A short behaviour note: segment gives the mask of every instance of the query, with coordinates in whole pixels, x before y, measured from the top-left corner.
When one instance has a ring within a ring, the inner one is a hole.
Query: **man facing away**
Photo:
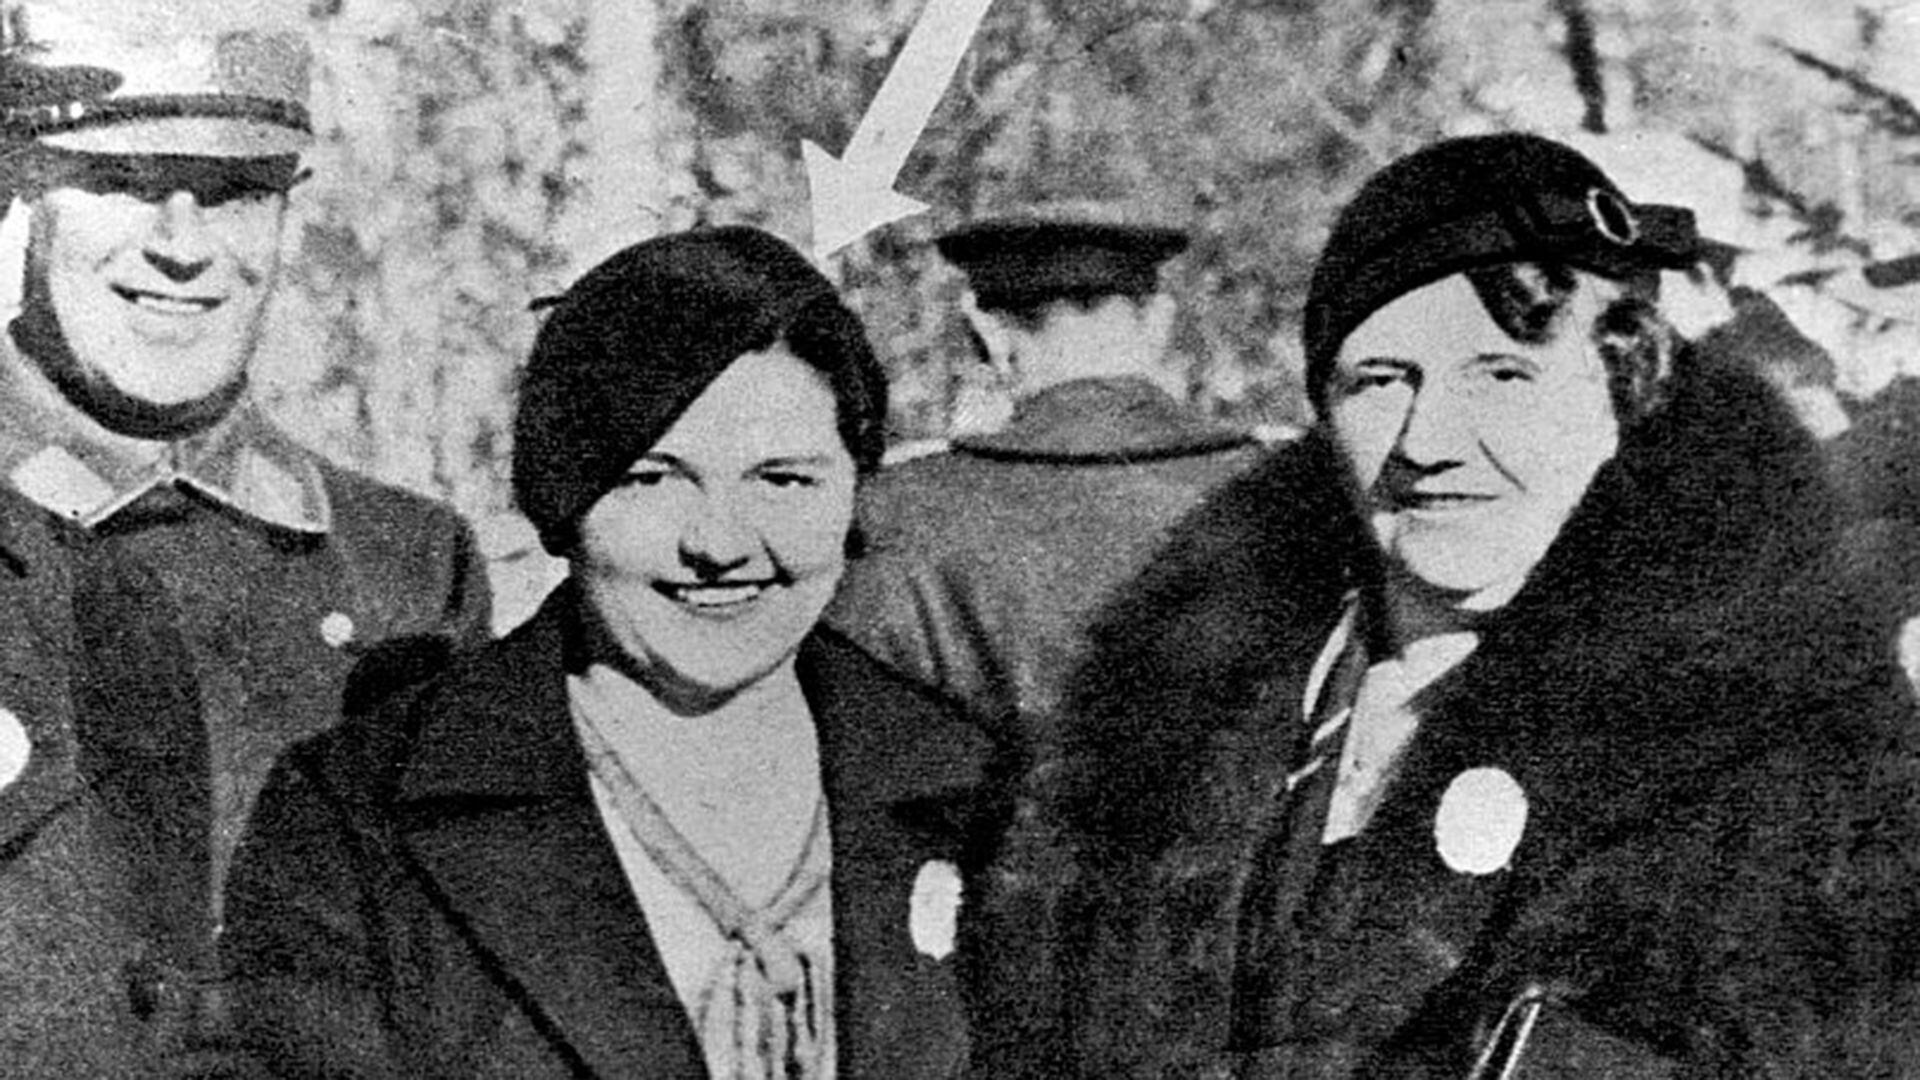
[[[1246,468],[1260,453],[1260,441],[1183,403],[1179,377],[1165,362],[1175,303],[1158,285],[1160,266],[1189,244],[1181,230],[1122,220],[1113,205],[1042,208],[978,221],[937,239],[939,252],[968,276],[967,315],[990,360],[1011,385],[1014,413],[999,431],[955,437],[947,450],[901,463],[875,476],[862,494],[858,522],[865,551],[854,563],[826,620],[884,663],[963,708],[1009,750],[1007,765],[1018,789],[1013,822],[994,823],[989,834],[1011,827],[970,874],[961,917],[977,1014],[999,1019],[976,1028],[976,1040],[1002,1047],[992,1056],[1003,1064],[1032,1035],[994,1001],[1011,982],[1054,979],[1054,898],[1036,886],[1054,859],[1049,826],[1032,815],[1036,788],[1047,783],[1058,735],[1055,714],[1068,678],[1086,651],[1084,635],[1096,611],[1146,564],[1168,528],[1217,484]]]
[[[13,199],[6,226],[27,236],[20,309],[0,343],[0,484],[30,538],[44,532],[23,588],[64,589],[70,562],[73,604],[37,628],[36,648],[69,652],[73,691],[46,704],[0,702],[24,732],[24,766],[0,773],[0,1047],[10,1076],[224,1075],[222,997],[213,959],[222,879],[267,769],[287,745],[334,722],[352,662],[375,642],[406,636],[480,639],[489,623],[489,592],[470,528],[449,508],[332,466],[276,429],[247,396],[248,373],[278,276],[286,211],[310,137],[305,5],[214,0],[32,0],[5,4],[0,21],[0,178]]]

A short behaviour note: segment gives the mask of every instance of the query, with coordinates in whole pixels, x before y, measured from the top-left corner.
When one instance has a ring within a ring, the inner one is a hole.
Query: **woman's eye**
[[[1345,380],[1345,388],[1348,394],[1354,394],[1387,388],[1402,382],[1404,377],[1400,371],[1388,369],[1369,369],[1350,373]]]
[[[657,487],[664,483],[672,474],[667,470],[637,470],[628,473],[623,480],[625,485],[635,487]]]
[[[760,478],[766,483],[781,490],[806,488],[816,486],[819,482],[819,478],[807,473],[782,471],[762,473]]]
[[[1524,383],[1534,381],[1539,373],[1538,367],[1524,358],[1502,355],[1484,355],[1474,364],[1473,369],[1482,378],[1495,383]]]

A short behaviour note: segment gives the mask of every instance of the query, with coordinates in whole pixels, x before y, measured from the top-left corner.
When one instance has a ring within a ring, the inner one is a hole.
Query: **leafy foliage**
[[[1668,133],[1690,148],[1682,159],[1653,158],[1628,191],[1692,205],[1743,248],[1743,279],[1768,288],[1840,360],[1847,388],[1866,393],[1911,364],[1920,306],[1896,289],[1842,288],[1869,265],[1919,250],[1911,162],[1920,122],[1904,72],[1919,35],[1886,0],[1830,4],[1704,0],[996,0],[896,186],[935,210],[870,235],[830,265],[894,373],[894,430],[902,439],[941,435],[989,386],[955,317],[961,282],[931,251],[932,235],[975,214],[1038,200],[1094,196],[1191,229],[1195,243],[1168,271],[1182,313],[1172,358],[1210,409],[1255,423],[1304,419],[1296,331],[1311,261],[1341,202],[1383,162],[1439,134],[1512,127],[1563,133]],[[313,179],[297,201],[296,236],[264,384],[289,425],[341,459],[454,501],[483,524],[491,550],[518,574],[531,542],[506,503],[512,384],[537,324],[526,304],[639,234],[707,222],[752,222],[804,243],[811,227],[800,141],[842,149],[926,5],[913,0],[316,0],[322,132]],[[645,105],[608,106],[604,91],[612,79],[629,79]]]

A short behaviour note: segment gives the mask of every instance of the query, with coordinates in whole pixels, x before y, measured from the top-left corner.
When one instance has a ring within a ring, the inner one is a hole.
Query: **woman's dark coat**
[[[286,1075],[407,1078],[700,1077],[706,1075],[694,1031],[667,976],[596,808],[569,709],[564,675],[582,665],[570,585],[513,635],[457,661],[451,671],[294,752],[272,781],[230,886],[226,946],[246,1029]],[[917,952],[909,936],[909,902],[916,875],[929,860],[963,858],[940,821],[943,802],[976,784],[984,741],[831,634],[819,631],[802,646],[798,670],[817,723],[832,840],[839,1076],[906,1078],[953,1076],[965,1052],[951,962]]]
[[[1057,804],[1077,856],[1067,889],[1082,932],[1071,943],[1058,1072],[1093,1076],[1466,1077],[1473,1048],[1520,990],[1536,984],[1551,996],[1518,1076],[1900,1076],[1920,1017],[1913,993],[1919,850],[1913,708],[1867,617],[1829,570],[1834,531],[1816,451],[1754,377],[1686,358],[1667,410],[1628,435],[1521,594],[1484,628],[1477,651],[1416,699],[1422,721],[1373,820],[1358,839],[1329,848],[1317,843],[1325,800],[1286,799],[1280,778],[1303,762],[1302,687],[1350,588],[1370,580],[1369,547],[1347,508],[1333,452],[1316,436],[1230,487],[1188,521],[1160,564],[1112,611],[1079,690],[1077,736]],[[1483,876],[1452,872],[1435,851],[1435,808],[1455,776],[1489,766],[1518,780],[1531,812],[1510,868]]]

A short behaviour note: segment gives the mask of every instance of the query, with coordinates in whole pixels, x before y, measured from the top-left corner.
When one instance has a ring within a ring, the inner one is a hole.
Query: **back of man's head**
[[[985,217],[936,238],[941,255],[966,274],[970,294],[969,317],[995,364],[1010,367],[1022,389],[1029,392],[1079,377],[1162,376],[1157,366],[1171,332],[1173,304],[1159,283],[1162,264],[1188,247],[1188,235],[1167,225],[1115,220],[1100,210],[1047,208]]]

